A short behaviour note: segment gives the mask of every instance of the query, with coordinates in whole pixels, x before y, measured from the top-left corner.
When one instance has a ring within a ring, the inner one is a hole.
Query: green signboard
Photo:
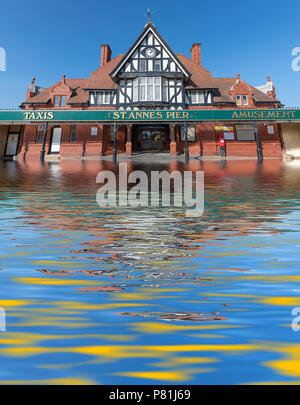
[[[232,122],[237,121],[300,121],[300,109],[243,109],[231,110],[227,109],[221,110],[205,109],[199,110],[141,110],[137,111],[131,110],[116,110],[112,111],[102,110],[46,110],[48,111],[38,110],[33,111],[25,110],[0,110],[0,123],[7,123],[20,122],[24,123],[39,122],[104,122],[175,122],[224,121],[228,121]]]

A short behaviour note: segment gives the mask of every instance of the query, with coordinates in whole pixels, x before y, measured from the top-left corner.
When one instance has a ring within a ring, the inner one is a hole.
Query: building
[[[148,110],[253,109],[276,109],[281,106],[270,78],[265,86],[255,87],[243,81],[239,74],[235,77],[217,78],[202,65],[201,44],[196,42],[192,45],[190,57],[180,54],[175,54],[149,19],[142,32],[127,52],[112,59],[112,52],[108,43],[101,46],[100,66],[86,79],[73,79],[63,76],[60,81],[47,88],[39,87],[33,78],[27,91],[26,100],[20,107],[25,110],[100,110],[139,111]],[[257,147],[254,123],[234,123],[225,126],[222,122],[202,122],[190,123],[185,129],[182,123],[174,121],[168,122],[137,122],[120,124],[117,131],[116,144],[117,152],[129,155],[135,152],[146,151],[167,151],[172,155],[183,154],[185,149],[185,133],[187,133],[188,148],[191,155],[202,156],[215,156],[221,154],[220,139],[224,138],[224,149],[227,156],[238,156],[257,157]],[[101,122],[56,124],[49,122],[45,140],[45,155],[55,155],[61,158],[101,156],[113,153],[114,139],[113,126]],[[39,157],[44,138],[44,126],[35,123],[24,127],[13,146],[20,157]],[[278,124],[265,122],[258,125],[258,137],[264,157],[281,157],[282,144]]]

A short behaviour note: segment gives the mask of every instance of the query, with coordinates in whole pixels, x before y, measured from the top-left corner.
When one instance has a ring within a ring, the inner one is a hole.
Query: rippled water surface
[[[292,330],[292,309],[300,305],[300,221],[299,208],[300,186],[300,166],[297,161],[285,165],[278,160],[266,160],[261,166],[254,160],[236,160],[225,163],[193,160],[187,167],[179,162],[149,164],[131,163],[127,170],[203,170],[205,174],[205,211],[202,217],[194,218],[186,217],[182,208],[99,208],[95,199],[98,186],[95,181],[98,171],[112,169],[110,162],[69,160],[60,163],[4,162],[0,166],[1,226],[0,276],[1,290],[0,306],[6,311],[6,332],[0,331],[0,383],[173,384],[207,384],[300,383],[300,333]]]

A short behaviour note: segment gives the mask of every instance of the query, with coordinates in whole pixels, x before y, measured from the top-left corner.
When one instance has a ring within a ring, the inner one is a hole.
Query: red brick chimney
[[[201,66],[201,43],[195,43],[192,45],[191,52],[191,57],[192,61]]]
[[[101,58],[100,67],[101,67],[108,63],[111,59],[111,54],[112,52],[110,46],[107,44],[102,44],[101,47]]]

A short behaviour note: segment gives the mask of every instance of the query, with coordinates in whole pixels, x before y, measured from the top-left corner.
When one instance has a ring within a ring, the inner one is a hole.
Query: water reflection
[[[185,217],[183,208],[138,207],[100,208],[96,203],[96,175],[101,170],[117,170],[110,162],[69,160],[58,163],[21,162],[4,162],[0,163],[1,221],[1,306],[7,310],[7,332],[0,335],[1,374],[1,381],[13,383],[109,383],[120,384],[143,383],[245,383],[298,381],[298,335],[290,328],[292,308],[300,304],[298,283],[300,279],[298,271],[300,168],[290,163],[285,165],[278,160],[266,160],[259,166],[255,160],[234,160],[224,163],[192,160],[187,167],[180,161],[146,164],[132,161],[128,166],[128,173],[134,170],[205,171],[205,209],[203,217],[193,218]]]

